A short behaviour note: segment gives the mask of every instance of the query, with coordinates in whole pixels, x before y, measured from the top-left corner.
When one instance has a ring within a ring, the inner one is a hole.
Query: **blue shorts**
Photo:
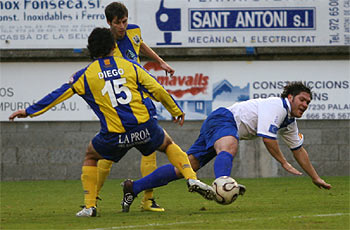
[[[125,133],[98,133],[92,140],[92,144],[95,149],[103,158],[117,162],[127,153],[127,151],[134,147],[138,149],[143,155],[148,156],[156,150],[161,146],[164,140],[165,135],[162,127],[158,125],[157,119],[151,119],[145,123],[139,125],[129,131]]]
[[[219,108],[212,112],[206,119],[202,125],[199,136],[195,142],[186,153],[193,156],[200,161],[200,167],[202,167],[206,164],[217,155],[214,146],[215,142],[219,139],[225,136],[234,136],[238,141],[239,138],[237,126],[232,113],[228,109],[224,108]]]

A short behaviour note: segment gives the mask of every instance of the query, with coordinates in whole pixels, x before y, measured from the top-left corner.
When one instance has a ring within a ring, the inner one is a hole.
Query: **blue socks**
[[[145,190],[162,186],[166,185],[170,182],[179,179],[176,174],[174,166],[172,164],[168,164],[158,168],[150,174],[138,180],[134,181],[133,185],[133,189],[134,195],[136,195],[141,192]],[[217,178],[221,176],[230,176],[232,167],[233,156],[229,152],[221,151],[216,157],[214,164],[214,169],[215,177]]]
[[[221,151],[216,157],[214,164],[214,168],[215,178],[217,178],[221,176],[230,176],[231,174],[232,164],[233,158],[232,154],[229,153],[225,151]]]
[[[158,168],[150,174],[138,180],[134,181],[133,185],[133,189],[134,195],[136,195],[141,192],[141,191],[166,185],[171,181],[179,179],[176,175],[174,166],[171,164],[167,164],[169,165],[165,165]]]

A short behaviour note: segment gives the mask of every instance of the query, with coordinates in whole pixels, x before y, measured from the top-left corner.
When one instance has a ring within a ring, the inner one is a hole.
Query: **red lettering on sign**
[[[183,76],[175,76],[177,75],[171,76],[173,77],[163,75],[157,76],[156,77],[157,81],[166,88],[168,88],[166,86],[176,87],[177,86],[181,86],[182,88],[186,86],[190,88],[184,89],[173,90],[167,89],[169,93],[179,98],[188,93],[195,95],[202,93],[206,90],[208,85],[209,77],[204,75],[203,73],[195,73],[193,77],[193,75]],[[144,68],[148,70],[161,71],[162,69],[159,64],[160,63],[152,62],[147,62],[144,66]]]

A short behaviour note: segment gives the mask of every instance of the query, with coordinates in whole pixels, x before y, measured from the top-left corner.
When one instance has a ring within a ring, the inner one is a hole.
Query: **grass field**
[[[350,229],[349,177],[325,177],[326,181],[333,185],[333,189],[328,191],[319,189],[313,185],[308,177],[289,177],[281,178],[238,179],[239,183],[246,185],[247,191],[243,197],[239,197],[233,204],[224,206],[211,201],[206,201],[199,195],[187,192],[184,180],[177,181],[156,190],[156,197],[159,204],[166,208],[164,213],[141,212],[139,208],[140,198],[135,200],[129,213],[120,213],[120,202],[123,194],[120,185],[121,180],[107,180],[101,195],[103,200],[99,202],[99,217],[93,218],[75,218],[75,213],[80,210],[79,205],[83,204],[82,188],[80,181],[41,181],[1,182],[1,229],[97,229],[101,230],[118,229],[254,229]],[[211,183],[212,179],[203,179],[206,183]]]

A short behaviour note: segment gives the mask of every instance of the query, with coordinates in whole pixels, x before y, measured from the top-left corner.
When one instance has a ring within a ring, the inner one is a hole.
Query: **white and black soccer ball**
[[[220,204],[226,205],[230,204],[236,200],[239,194],[240,190],[240,189],[236,180],[231,177],[227,176],[221,176],[213,181],[212,186],[214,189],[216,193],[216,202]]]

